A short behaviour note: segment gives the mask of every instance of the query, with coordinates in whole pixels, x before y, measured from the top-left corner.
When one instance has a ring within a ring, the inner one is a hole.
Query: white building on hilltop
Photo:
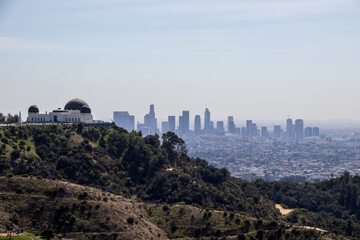
[[[39,108],[35,105],[30,106],[28,110],[28,115],[27,122],[30,123],[57,123],[55,122],[64,123],[81,122],[85,123],[89,123],[93,122],[93,117],[91,114],[91,110],[87,103],[83,100],[77,98],[71,100],[65,105],[64,109],[60,109],[60,108],[48,113],[39,113]]]

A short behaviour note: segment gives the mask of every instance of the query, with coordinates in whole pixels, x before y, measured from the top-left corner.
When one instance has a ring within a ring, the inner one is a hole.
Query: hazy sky
[[[0,112],[11,113],[22,111],[25,117],[30,105],[37,104],[42,112],[64,106],[68,100],[77,97],[87,101],[96,119],[111,119],[113,110],[127,110],[141,121],[144,114],[148,112],[150,103],[154,103],[157,116],[162,119],[168,115],[179,115],[183,109],[190,110],[191,118],[196,114],[203,116],[205,106],[209,107],[214,118],[220,119],[232,114],[236,119],[284,119],[289,115],[294,118],[315,119],[360,119],[360,0],[354,0],[60,0],[0,0]]]

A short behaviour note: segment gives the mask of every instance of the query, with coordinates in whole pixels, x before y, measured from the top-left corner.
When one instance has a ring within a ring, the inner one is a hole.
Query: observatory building
[[[91,123],[93,122],[93,118],[91,114],[91,110],[88,104],[83,100],[77,98],[71,100],[65,105],[64,109],[59,108],[48,113],[39,113],[39,108],[35,105],[30,106],[28,110],[28,115],[27,122],[30,123],[69,123],[76,122]]]

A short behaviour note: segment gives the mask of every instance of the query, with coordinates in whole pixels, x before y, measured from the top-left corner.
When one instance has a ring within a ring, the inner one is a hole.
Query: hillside
[[[0,177],[0,229],[12,226],[20,227],[37,235],[41,235],[45,230],[51,231],[56,238],[77,239],[154,239],[181,238],[192,239],[200,237],[206,239],[221,237],[231,239],[240,239],[244,236],[248,238],[261,236],[266,239],[343,239],[332,234],[322,231],[289,226],[291,225],[269,220],[252,218],[240,213],[199,208],[180,203],[171,205],[146,203],[140,201],[132,200],[94,188],[75,184],[67,182],[27,177]]]
[[[95,187],[131,198],[136,197],[145,201],[161,203],[174,203],[183,201],[187,204],[233,211],[244,211],[255,217],[270,217],[275,218],[279,215],[272,203],[262,198],[252,184],[238,179],[231,178],[227,170],[209,166],[205,160],[193,159],[187,156],[185,144],[182,139],[170,132],[164,136],[162,145],[158,136],[141,137],[139,133],[135,132],[128,133],[124,130],[116,127],[112,129],[105,128],[99,129],[92,128],[84,129],[82,124],[77,125],[37,127],[13,127],[0,129],[1,148],[0,157],[0,176],[5,174],[41,176],[42,178],[64,180],[83,185]]]
[[[325,232],[300,229],[296,226],[307,226],[318,227],[337,234],[360,237],[360,224],[356,210],[360,200],[359,182],[356,177],[346,176],[346,181],[341,179],[322,183],[301,185],[282,182],[272,182],[268,183],[261,181],[249,182],[231,177],[226,169],[217,169],[203,160],[188,158],[184,141],[173,133],[164,134],[161,142],[158,135],[143,137],[137,132],[129,133],[120,128],[86,128],[81,124],[76,125],[28,126],[0,128],[0,172],[2,185],[8,191],[2,191],[3,216],[2,223],[15,222],[10,209],[16,212],[21,223],[31,232],[38,233],[49,228],[57,234],[69,234],[77,239],[90,239],[94,235],[107,240],[110,233],[115,233],[114,238],[119,237],[132,239],[135,233],[144,234],[135,237],[146,239],[159,237],[219,237],[245,234],[249,239],[260,230],[260,235],[269,236],[278,232],[283,238],[286,234],[294,239],[300,239],[309,233],[308,238]],[[294,208],[293,212],[283,217],[275,207],[275,203]],[[144,220],[129,228],[127,220],[132,213],[136,219]],[[134,209],[140,209],[132,212],[125,208],[126,204],[134,205]],[[36,215],[45,209],[53,209],[44,215]],[[142,210],[142,206],[153,209],[149,212]],[[80,192],[86,192],[87,196],[83,200]],[[186,214],[179,211],[179,202]],[[54,220],[54,216],[60,219],[60,223]],[[13,178],[14,174],[24,178]],[[342,188],[347,190],[340,194]],[[262,225],[255,224],[258,220]]]

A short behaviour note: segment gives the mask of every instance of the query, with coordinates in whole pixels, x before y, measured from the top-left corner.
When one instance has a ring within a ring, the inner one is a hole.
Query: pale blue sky
[[[333,119],[337,118],[360,119],[360,0],[165,0],[0,0],[0,112],[16,112],[20,110],[26,115],[28,105],[37,104],[42,112],[64,106],[69,99],[78,97],[87,101],[92,109],[94,117],[98,119],[111,119],[113,110],[128,110],[141,121],[144,114],[148,112],[149,104],[153,102],[158,117],[163,118],[169,115],[179,115],[183,109],[190,110],[191,118],[196,114],[203,114],[205,105],[209,107],[214,118],[225,119],[228,114],[240,119],[284,119],[289,115],[294,118],[315,119]]]

